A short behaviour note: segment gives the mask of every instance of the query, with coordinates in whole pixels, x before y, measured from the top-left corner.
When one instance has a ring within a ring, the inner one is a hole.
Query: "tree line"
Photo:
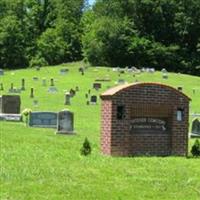
[[[133,66],[140,67],[153,67],[159,70],[165,67],[169,71],[180,72],[200,75],[200,0],[97,0],[93,7],[88,6],[87,0],[0,0],[0,68],[18,68],[32,66],[54,65],[66,62],[75,61],[84,59],[93,65],[119,67]]]

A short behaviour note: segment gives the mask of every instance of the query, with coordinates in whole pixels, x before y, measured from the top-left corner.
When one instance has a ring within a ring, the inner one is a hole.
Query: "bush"
[[[83,145],[80,151],[81,151],[81,155],[87,156],[87,155],[91,154],[91,147],[90,143],[86,137],[83,144]]]
[[[191,151],[192,155],[196,157],[199,156],[200,156],[200,144],[199,140],[196,139],[194,145],[192,147]]]
[[[47,61],[42,57],[38,55],[34,57],[33,57],[30,62],[29,65],[31,67],[40,67],[48,65]]]

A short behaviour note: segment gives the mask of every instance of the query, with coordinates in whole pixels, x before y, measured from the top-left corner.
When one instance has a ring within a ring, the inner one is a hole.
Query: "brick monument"
[[[187,155],[188,148],[189,104],[190,98],[176,89],[170,86],[158,83],[135,83],[133,84],[128,84],[122,85],[112,88],[101,94],[102,103],[101,118],[101,149],[104,154],[110,155],[123,156],[146,155],[155,155],[159,156],[174,155],[184,156]]]

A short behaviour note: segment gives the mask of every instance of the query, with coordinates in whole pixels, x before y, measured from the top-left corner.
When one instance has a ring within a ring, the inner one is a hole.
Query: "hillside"
[[[25,78],[25,91],[21,93],[22,104],[21,109],[30,108],[34,111],[59,111],[66,108],[74,112],[75,120],[75,127],[76,135],[72,136],[55,135],[55,129],[43,129],[26,127],[24,123],[6,122],[0,122],[1,146],[1,174],[0,199],[22,199],[26,200],[41,199],[76,199],[97,199],[101,200],[114,199],[170,199],[195,200],[200,198],[200,184],[199,180],[200,168],[200,159],[179,157],[136,157],[124,158],[103,156],[100,151],[100,107],[101,103],[99,97],[96,105],[86,105],[86,100],[85,93],[90,89],[92,95],[98,95],[109,87],[114,86],[118,79],[123,79],[130,83],[135,81],[158,82],[168,84],[175,87],[182,86],[183,92],[189,96],[192,100],[190,107],[190,113],[200,113],[200,77],[191,76],[182,74],[168,73],[169,79],[162,79],[162,72],[136,74],[134,78],[132,73],[125,72],[118,77],[118,73],[113,71],[112,68],[100,67],[89,67],[82,76],[78,70],[83,64],[77,62],[75,63],[65,64],[53,67],[44,67],[39,71],[32,69],[9,71],[5,71],[5,75],[0,77],[0,83],[2,82],[4,86],[4,91],[0,91],[0,94],[6,94],[12,82],[16,88],[20,88],[21,84],[21,79]],[[92,144],[92,154],[87,157],[80,156],[80,149],[86,136]],[[64,105],[64,93],[77,86],[81,90],[71,99],[71,105],[67,106]],[[96,78],[110,78],[111,82],[102,82],[102,88],[98,91],[91,88]],[[47,93],[51,78],[54,78],[58,92],[54,94]],[[32,86],[35,90],[35,96],[34,100],[38,100],[38,107],[34,106],[33,101],[30,97],[30,89]],[[69,72],[65,75],[60,75],[59,70],[63,68],[68,68]],[[47,87],[42,86],[42,78],[46,77],[47,83]],[[38,81],[33,80],[33,77],[38,77]],[[190,140],[190,146],[193,144],[194,140]]]

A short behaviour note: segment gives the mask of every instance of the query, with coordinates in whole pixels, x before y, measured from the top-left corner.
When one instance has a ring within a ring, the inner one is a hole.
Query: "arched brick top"
[[[179,95],[184,97],[185,98],[189,101],[191,100],[188,96],[171,86],[160,83],[148,82],[144,82],[140,83],[136,83],[120,85],[109,89],[100,95],[101,98],[104,99],[104,97],[110,97],[115,95],[119,92],[123,90],[126,90],[133,87],[137,87],[140,86],[138,87],[147,86],[160,86],[160,87],[168,89]]]

